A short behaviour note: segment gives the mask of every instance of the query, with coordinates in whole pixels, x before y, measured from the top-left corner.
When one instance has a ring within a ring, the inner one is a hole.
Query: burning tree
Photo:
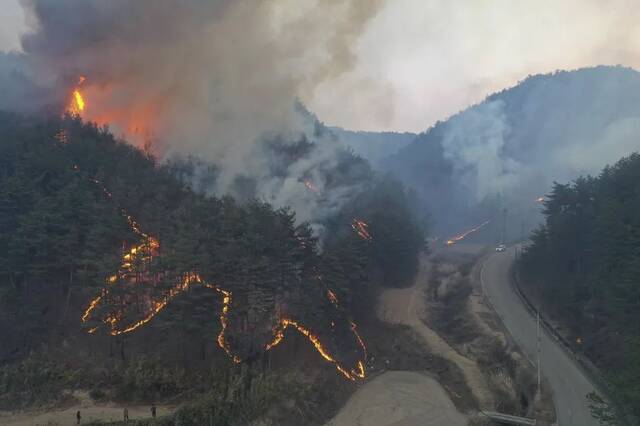
[[[43,125],[17,120],[7,133],[30,135],[35,127],[44,136],[22,144],[12,136],[2,148],[0,163],[6,172],[0,180],[2,206],[0,263],[7,285],[21,302],[18,306],[29,306],[48,313],[52,322],[65,324],[65,333],[73,333],[80,318],[92,336],[107,334],[124,345],[124,336],[140,332],[153,338],[158,327],[166,327],[182,340],[181,351],[204,354],[202,348],[219,346],[234,360],[255,360],[297,334],[342,375],[353,380],[364,375],[365,345],[354,321],[370,292],[367,285],[376,267],[392,275],[416,258],[406,237],[413,227],[401,232],[405,212],[397,198],[397,187],[385,191],[376,190],[323,223],[328,236],[320,252],[317,236],[308,224],[299,224],[289,209],[275,209],[264,202],[237,202],[196,193],[175,176],[171,165],[158,166],[153,158],[136,149],[115,140],[110,133],[91,124],[84,124],[78,116],[68,116]],[[40,317],[30,314],[16,329],[16,337],[7,336],[7,348],[28,348],[40,339],[35,333],[24,345],[17,337],[40,327]],[[360,160],[354,160],[359,173],[327,174],[322,181],[322,191],[331,191],[366,176]],[[300,187],[315,197],[326,197],[309,190],[300,182]],[[32,288],[51,281],[40,293]],[[194,329],[200,330],[191,340],[185,337]],[[33,299],[34,294],[48,295],[42,300]],[[345,156],[344,170],[348,169],[350,158]],[[389,255],[390,264],[379,262]],[[308,149],[304,143],[294,149]],[[199,315],[187,313],[198,308]]]
[[[83,323],[95,323],[97,314],[97,324],[87,330],[91,335],[98,330],[101,323],[107,326],[109,334],[116,336],[132,332],[146,325],[170,303],[193,286],[201,286],[216,292],[222,297],[222,307],[219,315],[220,329],[216,343],[237,363],[255,357],[281,343],[288,328],[298,331],[309,340],[324,359],[335,365],[338,371],[349,379],[364,378],[365,346],[357,331],[357,326],[345,317],[320,310],[317,300],[317,290],[300,291],[305,288],[306,280],[315,280],[319,289],[320,277],[316,272],[312,277],[303,273],[316,270],[308,263],[314,259],[305,259],[305,254],[314,254],[311,244],[301,242],[309,240],[310,230],[303,227],[294,228],[294,214],[282,211],[279,216],[265,205],[254,204],[251,208],[263,215],[273,212],[270,219],[277,230],[286,234],[284,242],[288,249],[274,252],[276,259],[269,257],[230,276],[224,275],[217,276],[236,290],[225,289],[203,278],[197,271],[204,268],[196,259],[189,262],[192,269],[177,274],[153,268],[153,262],[159,255],[161,245],[159,239],[143,232],[138,224],[126,210],[120,209],[133,231],[141,239],[140,243],[124,251],[119,269],[107,278],[107,286],[88,304],[81,318]],[[354,348],[360,347],[360,358],[349,360],[353,367],[345,363],[335,339],[323,339],[321,335],[329,336],[337,323],[351,330]],[[308,316],[309,308],[321,314],[310,316],[325,319],[310,326],[299,319]],[[330,305],[337,312],[338,302],[334,293],[327,288]],[[96,178],[92,180],[109,199],[113,195]],[[280,275],[277,283],[270,284],[269,276]],[[255,240],[247,247],[254,250],[260,247]],[[291,300],[310,300],[301,306]],[[281,291],[292,286],[298,291]],[[242,284],[237,282],[238,277],[243,277]],[[325,341],[334,342],[330,348]],[[169,285],[161,288],[169,280]],[[216,272],[209,273],[216,277]]]

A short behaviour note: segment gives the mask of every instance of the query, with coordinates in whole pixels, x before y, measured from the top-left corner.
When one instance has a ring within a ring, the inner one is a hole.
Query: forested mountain
[[[373,166],[378,166],[382,160],[396,153],[409,144],[416,138],[416,134],[408,132],[381,132],[359,131],[348,130],[337,127],[329,127],[328,129],[343,143],[357,154],[371,162]]]
[[[544,204],[545,223],[533,233],[531,245],[525,250],[519,265],[525,284],[531,293],[539,296],[554,318],[566,325],[576,349],[585,353],[610,376],[621,397],[640,419],[640,282],[640,164],[640,154],[634,153],[612,166],[608,166],[596,177],[584,177],[567,184],[555,183]]]
[[[62,375],[38,378],[36,387],[24,393],[25,364],[19,364],[28,356],[44,355],[53,364],[71,362],[75,369],[89,361],[101,374],[85,370],[83,381],[64,379],[65,387],[99,381],[108,390],[117,374],[104,372],[116,361],[125,364],[142,356],[170,365],[191,368],[212,363],[229,369],[233,362],[253,365],[288,336],[297,334],[329,362],[317,366],[354,379],[363,374],[364,346],[355,324],[373,314],[372,300],[378,285],[404,285],[411,281],[424,240],[421,229],[412,218],[410,204],[401,184],[375,176],[365,161],[345,151],[329,174],[333,180],[316,196],[330,198],[332,187],[341,188],[341,181],[358,179],[363,191],[324,221],[325,238],[320,242],[307,223],[298,223],[294,211],[248,197],[240,201],[229,197],[217,198],[194,190],[192,161],[158,164],[152,156],[114,138],[106,129],[101,129],[74,116],[37,118],[0,112],[0,341],[0,360],[16,364],[0,371],[0,407],[15,407],[38,394],[37,389],[61,386]],[[272,139],[264,145],[283,166],[294,157],[304,158],[313,143],[304,139],[284,144]],[[167,397],[185,390],[156,383],[147,397]],[[294,360],[309,352],[293,344],[288,358]]]
[[[509,234],[513,237],[522,235],[522,228],[532,227],[539,219],[535,199],[546,192],[554,180],[571,180],[582,174],[597,173],[602,167],[640,148],[637,136],[640,126],[640,73],[629,68],[601,66],[573,71],[559,71],[551,74],[530,76],[516,86],[491,95],[482,102],[436,124],[399,152],[383,162],[384,166],[421,195],[437,229],[447,233],[490,218],[508,207]]]

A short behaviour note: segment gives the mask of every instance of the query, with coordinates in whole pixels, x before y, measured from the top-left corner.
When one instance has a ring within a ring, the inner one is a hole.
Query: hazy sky
[[[640,67],[640,8],[636,0],[475,0],[460,1],[440,0],[387,0],[385,5],[369,24],[354,48],[359,59],[354,69],[336,80],[325,82],[303,100],[324,122],[355,129],[423,131],[439,119],[443,119],[494,91],[513,85],[530,74],[602,64],[618,64]],[[0,19],[0,50],[19,49],[19,34],[25,26],[18,0],[1,0]]]
[[[0,8],[0,50],[5,51],[18,48],[19,44],[19,33],[24,29],[24,20],[22,10],[19,3],[19,0],[2,0],[2,4]]]

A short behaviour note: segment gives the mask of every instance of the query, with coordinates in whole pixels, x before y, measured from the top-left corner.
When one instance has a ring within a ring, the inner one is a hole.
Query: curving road
[[[541,329],[541,365],[542,373],[551,386],[556,407],[558,426],[598,426],[599,422],[591,417],[585,396],[595,388],[589,379],[552,337]],[[535,361],[537,348],[536,341],[536,322],[513,289],[510,283],[510,267],[515,257],[515,248],[510,248],[505,252],[492,254],[485,259],[481,266],[480,278],[483,291],[515,340],[529,359]]]

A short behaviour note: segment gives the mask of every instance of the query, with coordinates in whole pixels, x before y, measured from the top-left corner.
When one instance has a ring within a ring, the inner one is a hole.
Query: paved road
[[[543,329],[541,339],[541,360],[542,372],[552,388],[559,426],[598,426],[598,422],[591,417],[585,395],[594,390],[594,386],[578,367],[555,341]],[[536,360],[536,321],[529,313],[511,286],[510,281],[509,268],[514,259],[516,249],[510,248],[505,252],[492,254],[482,264],[480,277],[483,290],[512,336],[531,360]]]

